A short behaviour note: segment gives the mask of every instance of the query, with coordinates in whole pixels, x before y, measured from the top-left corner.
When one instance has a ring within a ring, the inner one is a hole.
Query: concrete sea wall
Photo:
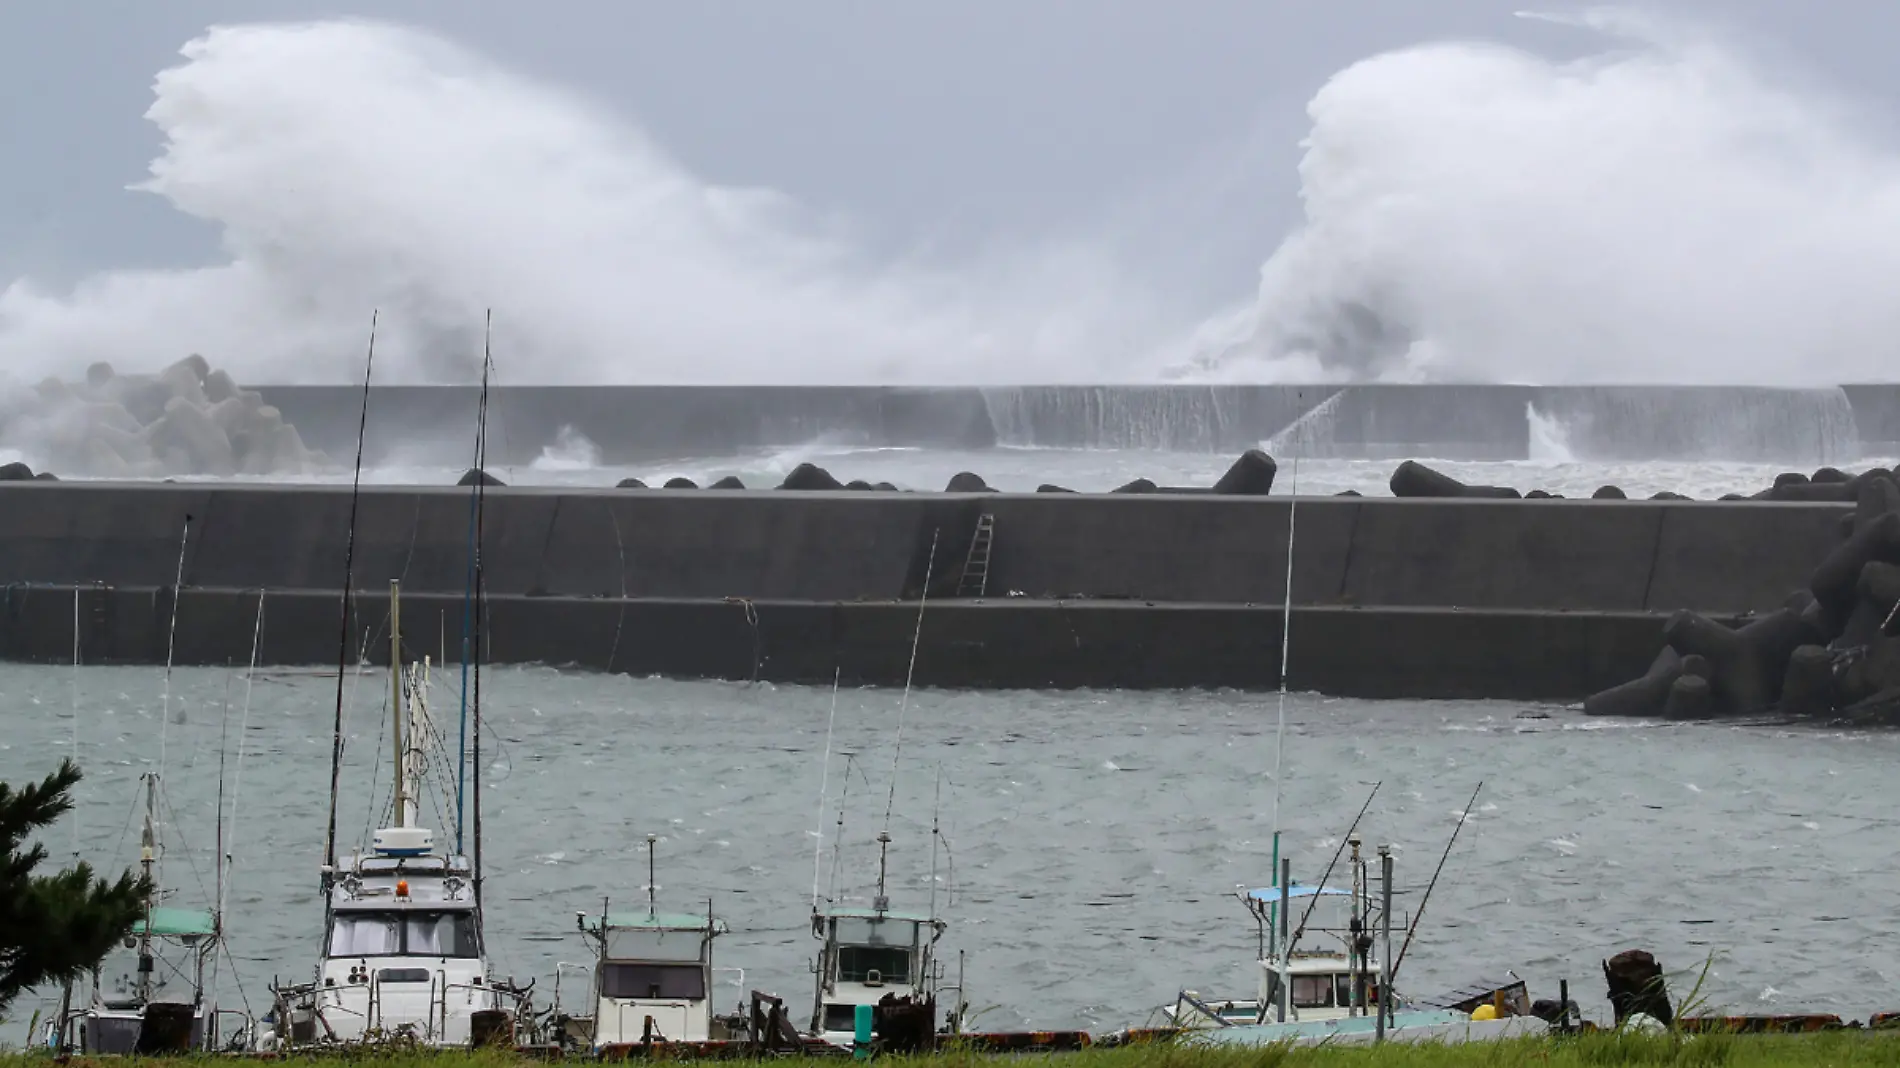
[[[487,652],[492,661],[569,663],[623,672],[780,681],[902,683],[925,576],[930,588],[917,667],[919,684],[966,687],[1277,686],[1289,500],[1268,497],[563,490],[507,487],[487,490],[483,506]],[[1574,699],[1644,672],[1669,612],[1688,607],[1725,621],[1776,607],[1839,542],[1844,503],[1318,498],[1299,500],[1290,685],[1354,696]],[[0,656],[44,663],[71,659],[76,598],[84,661],[162,663],[175,598],[179,663],[245,663],[263,590],[263,663],[334,664],[351,497],[347,487],[32,482],[0,486]],[[377,487],[362,491],[356,527],[354,648],[374,662],[390,578],[403,580],[405,632],[419,653],[456,650],[465,596],[471,495],[466,489]],[[985,597],[956,596],[978,515],[990,514],[995,532]],[[174,591],[183,536],[183,580]]]

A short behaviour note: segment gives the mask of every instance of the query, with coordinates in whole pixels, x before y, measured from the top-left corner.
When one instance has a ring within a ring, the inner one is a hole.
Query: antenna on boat
[[[873,900],[873,910],[880,913],[887,910],[889,905],[886,886],[888,846],[891,840],[889,832],[881,832],[877,840],[880,846],[879,871],[876,895]]]
[[[167,733],[170,717],[171,680],[174,660],[176,627],[184,566],[187,553],[192,515],[186,514],[182,528],[175,581],[172,592],[168,627],[166,664],[162,687],[162,697],[159,772],[161,776],[167,767]]]
[[[1458,836],[1466,822],[1483,785],[1481,780],[1471,796],[1450,837],[1419,904],[1419,909],[1413,916],[1397,959],[1391,965],[1386,977],[1387,987],[1391,986],[1419,925],[1431,895]]]
[[[933,532],[923,585],[920,591],[919,606],[911,646],[904,690],[900,703],[900,710],[892,762],[889,790],[881,840],[887,842],[892,811],[907,708],[911,693],[921,636],[921,629],[927,604],[930,583],[934,570],[934,560],[940,535],[940,528]],[[880,893],[882,880],[880,876]]]
[[[824,838],[823,818],[828,798],[828,782],[829,762],[837,709],[841,668],[835,667],[831,704],[821,771],[821,792],[819,804],[817,838],[814,848],[814,877],[812,895],[812,913],[817,916],[820,896],[820,884]]]
[[[389,582],[391,720],[391,733],[393,753],[393,796],[396,826],[405,827],[410,825],[405,818],[407,785],[405,774],[406,752],[403,725],[403,700],[401,643],[400,580],[392,577]]]
[[[456,794],[456,846],[458,854],[464,852],[464,798],[467,786],[470,646],[478,549],[476,537],[481,499],[481,483],[485,475],[485,438],[490,369],[492,365],[491,335],[492,331],[492,308],[485,319],[483,361],[478,406],[474,467],[480,473],[471,492],[468,531],[468,566],[463,615],[461,699],[458,752],[458,780]]]
[[[343,718],[345,682],[349,644],[350,612],[355,542],[365,438],[373,368],[375,336],[379,313],[373,310],[369,340],[350,503],[349,522],[346,537],[344,578],[341,593],[339,652],[333,735],[331,778],[325,846],[321,867],[326,898],[336,854],[336,824],[341,762],[344,748]]]
[[[931,839],[930,896],[930,916],[933,921],[937,918],[936,904],[937,900],[937,858],[940,835],[940,822],[942,771],[942,765],[940,761],[937,768]]]
[[[657,835],[650,833],[646,836],[649,858],[649,878],[647,887],[649,903],[649,919],[657,917],[655,850],[658,839]]]
[[[1372,790],[1356,816],[1316,885],[1322,888],[1327,884],[1332,872],[1343,854],[1348,842],[1355,836],[1359,825],[1382,784],[1382,780],[1374,783]],[[1293,950],[1304,933],[1306,924],[1319,900],[1319,895],[1315,894],[1308,904],[1302,915],[1299,925],[1292,931],[1287,948],[1288,954]]]
[[[850,774],[855,754],[847,752],[838,812],[836,819],[836,829],[833,842],[833,862],[830,886],[831,896],[835,900],[841,896],[839,886],[844,828],[850,781]]]

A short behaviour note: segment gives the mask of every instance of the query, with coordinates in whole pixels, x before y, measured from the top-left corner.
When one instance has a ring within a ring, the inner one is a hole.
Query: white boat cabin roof
[[[725,921],[700,914],[641,912],[609,913],[603,917],[601,926],[606,930],[633,930],[699,932],[719,935],[728,933],[729,929]]]

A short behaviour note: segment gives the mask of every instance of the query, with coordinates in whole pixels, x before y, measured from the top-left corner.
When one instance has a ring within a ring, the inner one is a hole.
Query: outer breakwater
[[[930,588],[916,669],[917,684],[950,687],[1272,687],[1278,685],[1288,499],[1189,495],[956,494],[571,490],[500,487],[487,489],[483,509],[484,651],[490,662],[548,662],[638,674],[781,681],[901,684],[926,574]],[[1723,621],[1774,608],[1838,542],[1843,505],[1822,503],[1316,498],[1299,500],[1290,686],[1349,696],[1574,699],[1644,672],[1669,614],[1686,606]],[[163,663],[175,598],[178,663],[248,662],[260,590],[266,606],[259,661],[279,665],[335,663],[350,496],[348,487],[34,482],[0,487],[0,579],[8,589],[0,624],[0,657],[57,664],[73,657],[76,597],[79,653],[85,663]],[[376,662],[390,578],[403,580],[405,628],[423,652],[456,652],[467,585],[470,494],[466,488],[364,488],[356,528],[354,651]],[[959,587],[979,515],[995,519],[988,579],[981,597]],[[182,583],[174,583],[189,515]]]
[[[1510,460],[1532,454],[1532,414],[1561,429],[1575,455],[1602,460],[1705,459],[1841,464],[1890,451],[1900,440],[1900,385],[1858,385],[1803,389],[1714,386],[1300,385],[1172,385],[1135,386],[877,387],[865,386],[496,386],[488,405],[490,464],[527,463],[569,430],[587,439],[608,463],[664,457],[724,455],[825,441],[868,446],[979,450],[1006,446],[1230,452],[1273,441],[1269,451],[1285,455]],[[371,461],[466,463],[480,394],[474,386],[379,386],[372,390],[365,447]],[[354,453],[363,397],[360,386],[260,386],[260,394],[312,446],[342,457]]]

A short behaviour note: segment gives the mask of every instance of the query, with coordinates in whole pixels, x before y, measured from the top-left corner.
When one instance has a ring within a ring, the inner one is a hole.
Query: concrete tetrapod
[[[1713,718],[1716,712],[1711,683],[1706,679],[1696,675],[1682,674],[1671,684],[1663,709],[1664,718],[1672,720],[1699,720]]]
[[[782,490],[829,491],[843,489],[843,485],[825,469],[809,462],[801,462],[789,473],[778,488]]]
[[[1866,522],[1845,542],[1828,555],[1811,575],[1810,588],[1823,613],[1823,620],[1831,638],[1844,630],[1855,606],[1860,572],[1870,562],[1900,563],[1900,512],[1888,512]]]
[[[1266,495],[1271,492],[1277,472],[1276,460],[1258,448],[1245,451],[1214,484],[1213,492],[1217,494],[1240,495]]]
[[[946,493],[980,493],[995,492],[984,480],[981,476],[971,472],[963,471],[952,476],[945,488]]]
[[[1389,487],[1395,497],[1476,498],[1518,498],[1522,496],[1516,489],[1505,487],[1468,485],[1415,461],[1408,460],[1401,463],[1390,478]]]
[[[1835,710],[1836,703],[1833,655],[1821,645],[1803,645],[1794,650],[1788,661],[1783,681],[1780,709],[1785,714],[1799,716],[1825,715]]]
[[[1831,644],[1839,649],[1866,646],[1882,636],[1883,624],[1891,627],[1890,620],[1900,623],[1900,615],[1896,615],[1896,606],[1900,606],[1900,566],[1875,559],[1863,566],[1855,588],[1855,604],[1846,622]]]
[[[1592,695],[1585,700],[1583,708],[1587,715],[1627,718],[1645,718],[1659,715],[1666,703],[1671,686],[1683,674],[1683,657],[1671,646],[1665,645],[1643,676]]]

